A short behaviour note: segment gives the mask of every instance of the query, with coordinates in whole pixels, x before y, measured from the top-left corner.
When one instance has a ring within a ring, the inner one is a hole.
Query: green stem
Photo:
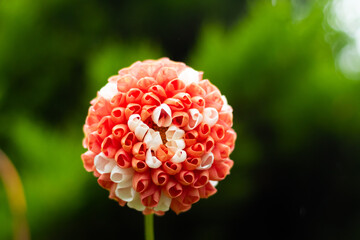
[[[143,216],[145,217],[145,240],[154,240],[154,229],[153,214],[151,214]]]

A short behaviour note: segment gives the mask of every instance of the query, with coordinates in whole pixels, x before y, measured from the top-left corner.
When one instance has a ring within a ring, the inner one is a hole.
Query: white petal
[[[98,93],[99,95],[105,99],[110,101],[117,93],[118,92],[117,87],[117,83],[115,82],[109,82],[103,87],[102,87]]]
[[[223,101],[223,105],[221,109],[221,111],[230,111],[228,110],[232,111],[232,109],[230,105],[228,105],[228,103],[227,99],[225,95],[222,95],[221,98]]]
[[[212,186],[215,187],[217,186],[218,182],[219,181],[215,181],[211,180],[209,181]]]
[[[197,167],[198,170],[202,170],[209,169],[212,165],[214,161],[214,157],[213,153],[209,152],[203,155],[201,159],[201,163],[199,167]]]
[[[124,201],[128,201],[126,202],[132,201],[134,197],[135,191],[132,187],[132,186],[124,188],[120,185],[118,184],[116,189],[115,190],[115,194],[116,196]]]
[[[138,126],[142,123],[141,118],[139,114],[134,114],[130,116],[128,122],[128,126],[130,130],[134,132],[137,126]]]
[[[183,150],[178,149],[175,153],[173,157],[171,159],[172,162],[176,163],[180,163],[186,160],[187,155],[185,151]]]
[[[157,211],[168,211],[170,207],[171,202],[171,198],[168,197],[163,193],[162,192],[158,203],[156,207],[154,207],[154,210]]]
[[[149,148],[146,153],[146,165],[147,163],[148,167],[153,168],[158,168],[160,167],[162,163],[157,157],[152,155],[152,148]]]
[[[191,109],[188,111],[189,115],[189,122],[187,126],[186,125],[185,130],[189,131],[194,129],[202,122],[203,118],[202,114],[197,110],[199,109]]]
[[[170,107],[166,104],[162,104],[156,108],[155,109],[153,112],[152,117],[152,119],[156,125],[157,124],[160,127],[167,127],[171,125],[172,121],[172,113]],[[162,117],[162,118],[159,117],[163,116]]]
[[[114,159],[108,158],[101,152],[101,153],[95,156],[94,160],[94,164],[96,169],[100,174],[109,173],[113,170],[112,169],[116,166],[116,163]]]
[[[115,166],[111,172],[110,177],[110,178],[113,182],[118,183],[118,186],[123,188],[128,187],[132,185],[132,179],[134,172],[135,171],[131,168],[124,169],[117,166]]]
[[[149,128],[145,123],[141,122],[135,129],[135,135],[139,141],[142,141],[145,136],[145,135],[149,129]]]
[[[145,206],[143,205],[141,201],[140,194],[136,192],[135,193],[133,200],[127,203],[128,207],[135,209],[139,211],[141,211],[145,210]]]
[[[185,146],[185,141],[182,139],[178,139],[180,140],[172,140],[167,142],[166,145],[167,147],[171,149],[173,148],[180,149],[184,149],[186,145]]]
[[[178,79],[182,81],[187,85],[191,84],[193,82],[197,83],[198,82],[199,82],[200,77],[200,73],[197,71],[189,67],[188,67],[180,73],[178,77]]]
[[[155,150],[162,144],[163,144],[160,134],[158,131],[154,131],[153,129],[149,129],[147,133],[144,138],[143,142],[146,144],[147,148],[151,148]]]
[[[203,122],[208,124],[211,127],[217,123],[219,117],[218,112],[215,108],[209,107],[207,108],[205,108],[203,112]]]
[[[182,139],[185,134],[185,131],[179,128],[174,125],[171,125],[168,129],[165,134],[166,134],[166,137],[167,141],[173,140]]]

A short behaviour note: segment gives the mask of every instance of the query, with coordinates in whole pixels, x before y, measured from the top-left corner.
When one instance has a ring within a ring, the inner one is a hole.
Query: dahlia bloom
[[[83,146],[88,150],[81,156],[86,170],[94,173],[100,186],[109,190],[109,197],[117,201],[122,206],[126,205],[146,214],[154,213],[161,215],[170,209],[177,213],[189,210],[193,204],[202,198],[206,198],[216,193],[216,184],[228,175],[233,163],[228,157],[233,150],[236,137],[236,133],[232,128],[232,108],[228,104],[225,98],[216,87],[207,80],[202,80],[203,73],[194,70],[183,63],[171,61],[167,57],[157,60],[139,61],[127,68],[121,69],[118,74],[109,78],[107,84],[97,93],[97,97],[92,100],[83,130],[85,134]]]

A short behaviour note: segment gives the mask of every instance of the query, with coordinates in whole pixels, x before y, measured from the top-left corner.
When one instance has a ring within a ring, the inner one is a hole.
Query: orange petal
[[[232,129],[228,129],[230,130],[227,130],[224,137],[221,141],[221,143],[222,143],[230,147],[230,154],[233,151],[235,143],[237,136],[236,132]]]
[[[230,154],[230,147],[227,145],[220,143],[216,143],[215,146],[214,150],[213,148],[214,159],[216,160],[220,160],[228,158]]]
[[[126,102],[129,103],[140,103],[141,101],[141,99],[144,93],[139,89],[137,88],[131,88],[126,94]]]
[[[131,115],[136,114],[140,114],[141,109],[141,105],[140,105],[136,103],[129,103],[126,108],[125,111],[125,116],[127,120],[128,120]]]
[[[136,138],[134,133],[132,132],[128,132],[121,140],[121,144],[123,149],[127,152],[131,152],[133,145],[135,142]]]
[[[141,201],[144,206],[149,207],[156,207],[160,199],[161,189],[157,186],[153,184],[152,185],[145,190],[145,191],[140,194],[141,196]]]
[[[88,152],[83,153],[81,156],[84,166],[84,167],[86,170],[86,171],[90,172],[94,170],[94,157],[97,155],[91,151],[86,151]]]
[[[164,104],[167,104],[173,112],[174,111],[181,111],[185,109],[185,108],[182,102],[181,101],[181,100],[173,98],[169,98],[164,101]]]
[[[195,96],[191,98],[192,103],[191,108],[195,108],[199,110],[199,112],[203,112],[203,111],[205,107],[205,102],[204,98],[203,98],[199,96]]]
[[[115,161],[116,161],[118,166],[122,168],[129,168],[131,165],[131,158],[130,154],[124,151],[124,149],[120,149],[116,152],[115,157]]]
[[[132,158],[132,163],[131,161],[133,169],[137,172],[142,173],[148,170],[149,167],[147,165],[144,160],[140,160],[135,158]]]
[[[118,202],[120,206],[125,206],[126,202],[122,200],[116,196],[115,192],[117,185],[115,184],[113,184],[110,189],[109,196],[109,198],[114,200]]]
[[[197,158],[192,157],[188,157],[182,164],[183,168],[187,170],[193,170],[197,168],[199,165],[200,167],[201,162],[201,158],[197,157]]]
[[[110,173],[105,173],[107,174],[101,174],[100,176],[97,180],[98,184],[105,189],[110,190],[110,189],[114,183],[110,179]]]
[[[190,108],[192,104],[191,97],[188,93],[185,93],[181,92],[176,94],[173,96],[173,98],[181,100],[181,101],[185,108],[186,109]]]
[[[168,82],[165,87],[165,91],[167,95],[168,96],[172,96],[176,94],[177,93],[186,91],[185,90],[185,83],[180,80],[176,78]]]
[[[209,178],[210,180],[219,181],[224,179],[230,172],[230,170],[233,165],[233,161],[229,159],[224,159],[226,160],[214,161],[214,162],[212,166],[208,171],[209,171]]]
[[[214,91],[206,95],[204,99],[205,99],[206,107],[212,107],[216,109],[218,111],[220,111],[223,105],[223,100],[222,100],[220,91]]]
[[[121,76],[117,81],[117,88],[119,92],[126,92],[133,86],[136,81],[136,78],[129,74],[128,74]]]
[[[156,107],[155,105],[144,105],[142,108],[140,116],[141,116],[141,120],[144,122],[145,121],[150,117],[152,116],[152,114]]]
[[[219,89],[208,80],[206,79],[203,80],[198,83],[200,87],[202,87],[205,91],[207,94],[214,91],[219,91]]]
[[[185,112],[174,112],[172,115],[172,123],[176,126],[180,128],[181,128],[187,125],[189,121],[189,115]]]
[[[209,171],[207,170],[203,170],[201,171],[196,171],[196,179],[193,184],[192,187],[197,188],[199,188],[205,186],[209,181]]]
[[[111,117],[113,122],[117,124],[118,123],[124,123],[125,121],[125,108],[121,107],[117,107],[113,109],[111,113]]]
[[[89,150],[97,154],[99,154],[101,151],[101,145],[102,141],[100,137],[98,136],[97,132],[93,132],[89,134],[88,139],[88,144],[87,142],[88,148]]]
[[[233,113],[231,111],[227,111],[225,112],[219,112],[219,123],[223,124],[226,128],[231,128],[233,124]]]
[[[117,124],[119,125],[115,125],[112,129],[112,134],[116,140],[121,141],[122,137],[126,135],[129,131],[128,126],[125,124]]]
[[[152,77],[145,77],[141,78],[141,79],[137,81],[137,86],[142,90],[146,90],[151,86],[156,84],[156,82],[154,78]]]
[[[141,160],[145,160],[146,158],[146,144],[143,142],[139,142],[135,143],[132,149],[132,153],[134,157]]]
[[[195,180],[195,174],[191,171],[183,170],[181,171],[177,174],[175,176],[178,181],[183,185],[188,185],[192,184]]]
[[[148,91],[153,93],[157,96],[158,96],[160,100],[163,100],[167,98],[167,97],[166,93],[163,87],[159,85],[153,85],[155,86],[151,86],[148,90]]]
[[[158,169],[151,169],[151,176],[153,183],[159,186],[163,186],[164,185],[168,182],[169,178],[169,175],[164,171],[160,168],[156,168]]]
[[[186,148],[186,153],[187,151],[188,155],[195,157],[201,157],[205,152],[205,148],[203,144],[201,143],[194,143],[196,144],[189,146],[191,147]]]
[[[188,211],[191,207],[193,205],[189,204],[184,204],[177,200],[178,199],[173,199],[170,206],[173,211],[177,214],[181,213],[182,212]]]
[[[183,191],[182,195],[177,198],[177,200],[185,205],[193,205],[191,204],[195,203],[200,200],[200,195],[198,190],[194,188],[187,188]]]
[[[116,153],[120,147],[120,142],[114,139],[113,136],[114,135],[111,135],[107,137],[103,140],[101,147],[101,151],[105,154],[106,157],[110,158],[114,158]]]
[[[164,185],[162,189],[167,196],[171,198],[175,198],[181,195],[183,190],[183,189],[180,183],[177,182],[170,178],[166,185]]]
[[[159,83],[157,84],[161,84],[169,82],[169,81],[174,79],[178,77],[177,74],[176,69],[169,67],[164,67],[160,69],[157,75],[156,80]]]
[[[217,190],[210,182],[208,183],[204,186],[198,189],[199,191],[200,197],[203,198],[207,198],[213,195],[217,192]]]
[[[110,101],[111,106],[114,107],[125,107],[126,103],[126,94],[123,92],[118,92]]]
[[[111,120],[111,116],[106,116],[102,118],[98,124],[97,128],[97,132],[100,138],[104,139],[106,137],[112,132],[112,128],[114,125],[113,121]]]
[[[174,153],[169,150],[165,145],[161,144],[157,150],[156,151],[156,156],[160,161],[164,162],[171,159],[173,157]]]
[[[202,122],[197,128],[197,130],[199,134],[199,139],[202,140],[207,138],[210,134],[211,129],[209,125],[206,123]]]
[[[221,141],[224,139],[225,135],[225,131],[224,126],[219,124],[215,124],[212,128],[211,131],[211,135],[216,142]]]
[[[209,135],[203,144],[205,147],[205,152],[211,152],[213,150],[215,143],[214,139],[210,136]]]
[[[143,105],[157,105],[157,106],[161,104],[161,102],[159,98],[160,97],[157,97],[154,93],[150,92],[147,93],[146,93],[142,96],[141,103]]]
[[[197,141],[198,135],[199,135],[197,131],[196,130],[193,130],[186,132],[184,138],[184,139],[186,146],[190,146],[195,144]]]
[[[198,84],[193,82],[194,83],[189,84],[186,88],[186,92],[190,94],[193,97],[197,96],[202,97],[204,97],[206,93],[204,89]]]
[[[174,175],[179,172],[180,172],[182,166],[181,163],[175,163],[168,161],[162,164],[163,171],[164,170],[167,174],[171,175]]]

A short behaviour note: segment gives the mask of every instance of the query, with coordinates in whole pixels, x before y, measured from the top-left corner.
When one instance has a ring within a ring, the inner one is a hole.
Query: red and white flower
[[[177,213],[187,211],[193,204],[202,198],[206,198],[216,193],[216,184],[228,175],[233,163],[228,157],[233,150],[236,137],[235,131],[231,128],[233,119],[232,108],[228,104],[226,99],[215,86],[207,80],[202,80],[202,72],[198,72],[182,63],[172,61],[166,58],[156,60],[148,60],[136,63],[119,71],[118,75],[110,77],[107,84],[99,91],[96,98],[92,100],[84,127],[85,137],[82,144],[87,150],[82,156],[85,169],[91,172],[98,178],[98,183],[110,192],[109,197],[119,202],[121,206],[127,205],[146,214],[155,213],[160,215],[171,209]]]

